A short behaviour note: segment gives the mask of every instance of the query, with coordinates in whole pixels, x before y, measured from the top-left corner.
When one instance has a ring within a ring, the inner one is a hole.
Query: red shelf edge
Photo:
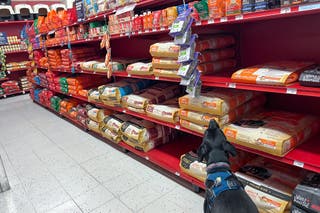
[[[106,105],[102,103],[95,102],[89,101],[86,97],[71,95],[73,94],[66,94],[59,91],[53,90],[52,91],[62,94],[67,95],[92,104],[100,108],[103,108],[113,110],[119,112],[123,112],[127,114],[147,120],[152,122],[182,131],[196,136],[203,137],[203,134],[198,133],[188,129],[182,127],[178,124],[173,124],[166,122],[161,121],[139,113],[135,112],[119,107],[114,107]],[[274,156],[264,152],[236,144],[234,144],[236,148],[245,151],[265,157],[271,159],[285,163],[290,165],[294,165],[294,159],[292,159],[286,158],[286,156],[296,149],[294,149],[285,156],[283,157]],[[308,164],[304,162],[304,167],[302,168],[319,173],[320,171],[320,165],[317,167]],[[299,146],[295,148],[297,149]]]

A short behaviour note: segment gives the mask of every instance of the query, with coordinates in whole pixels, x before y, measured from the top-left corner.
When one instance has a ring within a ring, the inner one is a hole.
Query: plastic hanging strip
[[[72,59],[73,58],[72,53],[72,51],[70,39],[70,33],[69,26],[65,29],[67,29],[67,31],[68,45],[67,43],[68,48],[70,51],[69,57],[72,63],[71,72],[74,74],[76,70],[75,71],[75,67]]]

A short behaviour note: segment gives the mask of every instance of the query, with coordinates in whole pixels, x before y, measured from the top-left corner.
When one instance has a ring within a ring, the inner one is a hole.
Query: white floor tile
[[[62,188],[56,188],[58,189],[51,190],[51,191],[40,194],[34,194],[30,196],[30,199],[35,208],[37,212],[46,212],[60,205],[69,200],[70,200],[70,198]]]
[[[169,199],[165,196],[161,197],[161,198],[154,201],[144,208],[138,211],[138,212],[145,213],[164,213],[162,212],[169,213],[185,213],[185,211],[173,201]],[[197,212],[202,212],[200,211],[194,211]]]
[[[84,193],[78,197],[74,198],[74,200],[81,209],[83,212],[87,213],[92,211],[98,207],[102,205],[113,198],[113,195],[105,188],[101,185],[98,186]]]
[[[53,174],[57,179],[60,183],[65,184],[66,184],[73,181],[77,180],[81,177],[87,176],[89,175],[83,168],[78,165],[75,165],[73,166],[59,170]]]
[[[82,213],[82,212],[79,208],[74,202],[74,201],[71,200],[58,206],[48,212],[49,213]]]
[[[91,212],[94,213],[129,213],[134,212],[127,207],[120,201],[117,199],[115,198],[110,201],[104,204]]]
[[[81,176],[74,180],[69,182],[63,183],[61,183],[61,184],[70,196],[75,197],[95,187],[99,185],[99,183],[92,177],[88,175],[83,175],[85,176]]]

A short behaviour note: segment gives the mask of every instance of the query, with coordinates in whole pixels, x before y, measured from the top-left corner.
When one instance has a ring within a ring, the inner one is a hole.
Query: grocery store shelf
[[[6,21],[2,21],[1,20],[0,25],[7,25],[14,24],[12,25],[19,24],[24,24],[31,23],[29,24],[33,23],[33,20],[29,20],[17,21],[12,21],[4,20]]]
[[[43,69],[47,70],[48,68],[49,67],[37,66],[36,67],[36,68],[41,69]]]
[[[5,98],[8,96],[20,94],[25,94],[29,92],[29,90],[23,90],[25,91],[20,90],[20,91],[9,93],[1,95],[0,94],[0,98],[4,97]]]
[[[22,53],[26,53],[29,51],[25,50],[20,50],[18,51],[6,52],[3,54],[15,54]]]
[[[102,36],[98,36],[96,37],[84,39],[82,39],[71,41],[70,40],[70,44],[80,44],[94,42],[100,42],[102,38]],[[64,42],[63,43],[48,45],[47,44],[46,48],[61,47],[68,45],[68,43]],[[38,48],[36,49],[40,49],[42,48]]]
[[[281,162],[288,164],[297,166],[302,167],[308,170],[320,173],[320,156],[316,153],[320,153],[320,147],[317,148],[312,148],[313,146],[317,147],[317,144],[320,139],[320,137],[316,137],[303,144],[299,146],[293,150],[283,157],[279,157],[265,153],[260,151],[236,144],[234,144],[236,148],[241,150],[260,155],[261,156]],[[149,121],[185,132],[191,134],[195,136],[203,137],[203,134],[198,133],[188,129],[181,127],[180,124],[174,124],[155,119],[143,114],[131,111],[127,109],[120,107],[116,107],[108,106],[102,103],[94,102],[89,102],[86,97],[80,96],[76,96],[71,94],[67,94],[54,90],[52,91],[72,97],[80,100],[88,102],[96,106],[96,107],[109,109],[114,111],[121,112],[137,117],[144,119]]]
[[[7,77],[3,78],[0,78],[0,82],[3,81],[9,80],[9,78]]]
[[[30,68],[18,68],[20,69],[8,70],[7,69],[7,73],[10,73],[8,74],[16,72],[25,71],[29,69]]]
[[[50,71],[55,72],[71,73],[73,74],[78,73],[87,74],[100,75],[107,76],[107,73],[105,72],[98,72],[86,70],[80,70],[76,69],[75,72],[70,71],[72,70],[56,69],[50,69]]]
[[[0,46],[5,46],[14,45],[18,45],[23,43],[20,42],[12,42],[14,43],[0,44]]]
[[[166,144],[161,145],[147,152],[143,152],[136,149],[130,146],[123,142],[116,144],[104,138],[99,134],[94,132],[90,132],[91,134],[107,143],[122,149],[127,150],[142,158],[146,160],[179,177],[203,189],[205,189],[204,183],[199,180],[188,175],[182,172],[179,165],[180,161],[180,156],[198,147],[200,142],[197,137],[182,136]],[[77,121],[68,115],[66,114],[59,113],[38,102],[34,100],[34,102],[38,104],[52,112],[57,115],[65,117],[68,121],[84,130],[88,130]]]
[[[173,82],[180,82],[180,78],[174,78],[164,77],[160,77],[152,75],[135,75],[129,74],[125,71],[121,71],[117,72],[113,72],[112,75],[112,76],[121,77],[137,78],[142,79],[159,80]]]

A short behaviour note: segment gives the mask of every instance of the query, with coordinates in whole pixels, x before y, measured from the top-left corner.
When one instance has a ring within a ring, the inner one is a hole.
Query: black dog
[[[216,122],[213,119],[210,123],[208,128],[205,133],[202,144],[200,146],[197,152],[200,163],[204,158],[207,163],[207,178],[205,183],[206,187],[206,195],[204,205],[204,213],[258,213],[257,207],[243,189],[242,185],[230,170],[229,155],[236,156],[236,150],[233,145],[230,144]]]

